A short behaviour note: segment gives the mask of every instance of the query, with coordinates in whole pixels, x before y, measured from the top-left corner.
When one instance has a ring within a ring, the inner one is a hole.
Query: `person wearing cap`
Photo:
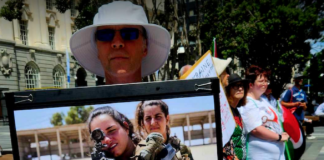
[[[281,102],[282,105],[290,109],[298,121],[302,122],[304,119],[304,110],[306,110],[307,106],[306,107],[307,100],[307,96],[306,94],[301,88],[303,81],[304,76],[298,73],[296,73],[294,77],[294,86],[289,90],[287,90],[287,91]]]
[[[286,85],[285,83],[284,90],[281,94],[280,97],[279,102],[281,102],[285,95],[288,89],[289,91],[294,85],[291,83],[287,83]]]
[[[115,84],[141,82],[142,78],[151,74],[160,68],[164,64],[168,57],[171,41],[169,32],[164,28],[158,25],[148,23],[147,17],[142,7],[134,4],[128,1],[116,1],[111,3],[101,6],[94,18],[93,25],[85,27],[77,31],[70,39],[70,47],[74,56],[81,66],[93,73],[106,79],[106,84]]]
[[[247,80],[243,80],[241,77],[236,74],[231,74],[228,79],[229,83],[227,87],[225,87],[226,91],[226,96],[233,114],[236,125],[234,132],[229,142],[226,143],[223,148],[223,159],[230,160],[238,160],[236,159],[242,160],[246,159],[246,146],[245,144],[246,140],[245,136],[243,133],[243,125],[242,118],[238,110],[238,107],[244,106],[246,103],[246,99],[248,88],[248,84],[249,84]]]
[[[283,132],[277,111],[277,109],[273,108],[268,102],[260,97],[266,90],[269,83],[268,78],[268,73],[260,67],[252,65],[246,71],[246,79],[249,80],[249,87],[247,95],[247,101],[246,105],[238,108],[239,111],[242,117],[244,128],[244,133],[247,134],[247,142],[246,146],[247,150],[247,159],[252,160],[260,160],[258,159],[267,160],[285,160],[284,151],[284,142],[289,140],[289,136],[287,133]]]
[[[294,76],[294,85],[291,90],[287,90],[287,91],[284,97],[281,102],[282,105],[290,109],[298,121],[304,126],[306,126],[306,135],[307,139],[315,139],[316,137],[311,135],[314,131],[314,126],[313,128],[312,120],[310,119],[305,118],[304,114],[305,116],[304,110],[308,109],[307,108],[306,102],[307,104],[307,96],[305,92],[301,88],[303,81],[304,76],[298,73],[297,72]]]
[[[224,87],[228,86],[228,79],[229,75],[227,71],[226,70],[226,69],[232,60],[231,58],[228,58],[225,60],[213,57],[213,63],[215,67],[217,74],[221,82]]]

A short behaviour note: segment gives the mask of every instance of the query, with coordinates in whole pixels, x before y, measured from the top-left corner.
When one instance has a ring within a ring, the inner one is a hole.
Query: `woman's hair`
[[[145,133],[146,135],[145,131],[141,130],[143,129],[144,121],[144,108],[148,106],[153,106],[155,105],[160,107],[162,112],[163,112],[166,118],[169,114],[168,105],[164,102],[161,100],[150,100],[148,101],[141,101],[137,106],[135,116],[135,129],[137,133],[138,133],[141,138],[145,138],[144,135]],[[170,130],[170,128],[167,123],[166,130],[167,128],[167,138],[169,138]]]
[[[250,81],[250,83],[254,83],[257,78],[260,77],[260,79],[263,75],[266,78],[268,78],[269,74],[268,72],[260,67],[255,65],[252,65],[247,69],[246,74],[246,79]]]
[[[244,96],[240,100],[236,107],[240,107],[245,105],[247,101],[246,99],[248,90],[248,88],[249,90],[248,85],[244,84],[244,82],[240,82],[243,83],[244,89]],[[235,84],[237,83],[232,83],[234,84],[230,84],[225,88],[226,90],[226,96],[229,103],[230,105],[233,101],[233,96],[232,98],[230,90],[234,85]]]
[[[91,133],[91,123],[94,118],[100,115],[101,115],[105,114],[110,116],[117,122],[126,130],[129,130],[129,134],[128,135],[136,145],[140,140],[140,138],[134,133],[134,129],[133,125],[129,119],[126,116],[109,106],[103,106],[105,107],[100,107],[95,109],[91,112],[87,121],[88,128],[90,133]],[[128,125],[127,127],[124,123],[125,121]]]

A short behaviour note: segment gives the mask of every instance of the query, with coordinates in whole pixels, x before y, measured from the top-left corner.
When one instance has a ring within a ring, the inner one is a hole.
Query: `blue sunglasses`
[[[135,28],[124,28],[119,30],[107,29],[97,30],[95,35],[97,40],[101,41],[106,42],[112,41],[115,35],[116,31],[119,31],[121,36],[123,40],[134,40],[138,39],[139,35],[139,29]]]

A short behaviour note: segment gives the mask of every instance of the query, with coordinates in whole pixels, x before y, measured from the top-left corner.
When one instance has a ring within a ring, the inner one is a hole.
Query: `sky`
[[[70,108],[70,106],[66,107],[50,108],[43,109],[23,110],[13,112],[15,116],[16,130],[38,129],[52,127],[54,126],[50,122],[52,115],[57,112],[61,113],[62,111],[66,115]],[[169,106],[169,114],[174,114],[194,112],[201,111],[210,110],[214,109],[213,103],[214,104],[212,96],[201,96],[199,97],[178,98],[170,99],[166,99],[162,100]],[[136,107],[139,102],[137,101],[135,102],[113,103],[108,104],[92,105],[95,108],[108,105],[114,108],[118,111],[122,113],[130,119],[134,119],[135,115],[135,111]],[[183,142],[183,134],[182,127],[175,127],[171,129],[171,135],[176,134],[179,139]],[[203,144],[203,140],[193,140],[190,145],[198,145]],[[201,129],[201,126],[193,126],[193,129]],[[205,124],[204,127],[205,129],[209,128],[209,124]],[[208,138],[207,137],[204,142],[208,142]],[[189,145],[189,142],[186,141],[185,144]],[[85,104],[86,107],[90,106]],[[215,123],[213,125],[215,128]],[[184,128],[187,130],[187,127]]]
[[[311,54],[315,54],[323,50],[324,48],[324,42],[318,42],[316,43],[311,43],[311,51],[310,49]]]

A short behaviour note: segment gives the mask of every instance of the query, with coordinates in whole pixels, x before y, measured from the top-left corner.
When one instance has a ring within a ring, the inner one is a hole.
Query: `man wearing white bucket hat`
[[[228,58],[225,60],[213,57],[213,62],[216,69],[216,71],[222,84],[224,87],[228,86],[229,82],[228,81],[229,74],[227,73],[226,69],[232,60],[232,58]]]
[[[145,13],[142,7],[127,1],[117,1],[101,6],[94,18],[92,25],[82,28],[73,35],[70,40],[70,47],[73,54],[82,67],[99,76],[106,78],[106,84],[114,84],[140,82],[141,78],[153,73],[157,70],[164,64],[168,57],[171,43],[169,32],[162,27],[154,24],[149,24]]]

